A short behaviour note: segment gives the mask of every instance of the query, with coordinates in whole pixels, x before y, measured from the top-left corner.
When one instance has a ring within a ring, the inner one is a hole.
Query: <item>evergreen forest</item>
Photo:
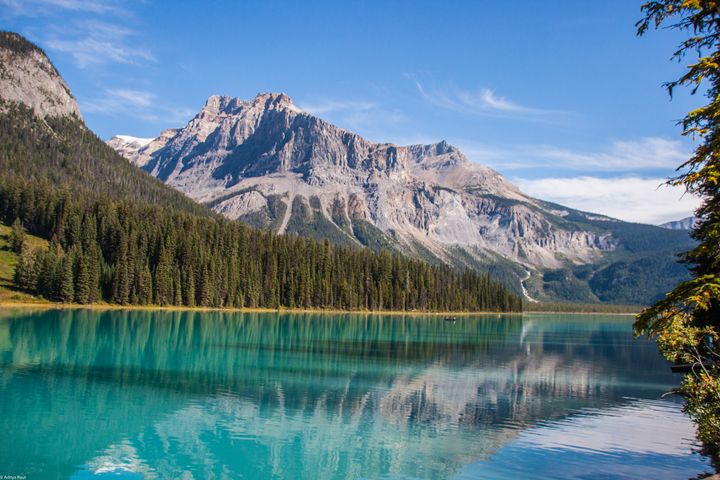
[[[36,118],[29,109],[18,105],[6,105],[0,117],[0,220],[13,226],[13,246],[20,255],[14,278],[17,288],[50,300],[85,304],[103,301],[124,305],[198,306],[209,307],[315,308],[361,310],[421,310],[512,311],[521,309],[521,300],[501,284],[490,279],[487,274],[429,264],[387,252],[376,253],[362,247],[342,247],[293,235],[280,236],[242,224],[225,220],[134,167],[88,130],[78,118]],[[48,248],[32,248],[21,239],[25,231],[50,240]]]

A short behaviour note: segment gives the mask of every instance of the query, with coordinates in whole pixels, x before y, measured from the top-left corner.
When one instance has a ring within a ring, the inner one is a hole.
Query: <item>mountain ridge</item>
[[[78,105],[68,86],[58,71],[43,50],[16,33],[4,31],[0,31],[0,92],[0,96],[4,102],[17,102],[28,106],[37,116],[42,118],[50,116],[72,116],[82,120],[82,116]],[[0,111],[6,110],[8,106],[0,106]]]
[[[617,219],[580,211],[527,196],[497,172],[488,167],[470,162],[460,150],[444,141],[426,145],[401,146],[388,143],[374,143],[299,109],[285,93],[262,93],[249,100],[217,95],[210,96],[201,110],[184,127],[166,131],[147,146],[134,149],[116,137],[110,140],[126,151],[126,157],[147,172],[226,217],[280,233],[292,233],[328,240],[341,244],[393,249],[428,261],[495,272],[521,290],[520,282],[530,271],[529,296],[556,300],[557,292],[547,289],[547,271],[570,271],[568,282],[581,300],[599,301],[598,294],[573,272],[591,265],[594,272],[617,260],[627,261],[631,240],[623,229],[612,228]],[[685,239],[670,233],[676,249],[682,250]],[[669,231],[651,226],[661,238]]]
[[[683,230],[687,231],[692,230],[697,222],[697,218],[693,216],[689,216],[678,220],[666,222],[659,225],[660,227],[672,230]]]

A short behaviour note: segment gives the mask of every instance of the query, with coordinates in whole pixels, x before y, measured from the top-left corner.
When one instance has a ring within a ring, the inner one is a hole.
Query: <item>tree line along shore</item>
[[[457,271],[445,266],[432,265],[383,251],[378,253],[365,249],[334,246],[326,242],[292,236],[281,236],[211,216],[203,217],[165,207],[127,200],[117,200],[95,194],[78,195],[67,188],[54,188],[49,182],[6,175],[0,180],[0,215],[6,223],[14,223],[11,246],[19,255],[14,276],[15,285],[23,291],[54,301],[83,304],[106,302],[122,305],[144,305],[200,307],[317,309],[411,311],[521,311],[522,303],[518,296],[486,274],[468,270]],[[48,241],[48,248],[29,248],[21,238],[25,230]]]

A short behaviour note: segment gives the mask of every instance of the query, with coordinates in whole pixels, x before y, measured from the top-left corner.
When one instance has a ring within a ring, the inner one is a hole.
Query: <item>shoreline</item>
[[[396,315],[417,315],[440,316],[445,315],[460,316],[483,315],[526,315],[541,314],[606,315],[634,316],[638,313],[563,311],[529,311],[509,312],[487,311],[414,311],[392,310],[353,310],[331,309],[274,308],[242,308],[208,307],[168,306],[148,305],[122,305],[99,303],[90,304],[58,303],[43,301],[34,302],[12,301],[0,300],[0,308],[22,308],[88,310],[106,311],[117,310],[144,311],[176,311],[199,312],[250,313],[308,313],[331,314]]]
[[[92,304],[69,304],[46,302],[34,302],[0,301],[0,308],[22,308],[88,310],[123,310],[146,311],[176,311],[199,312],[244,313],[308,313],[331,314],[363,314],[368,315],[372,314],[393,315],[431,315],[436,316],[447,315],[458,316],[481,315],[522,315],[523,312],[472,311],[413,311],[391,310],[353,310],[331,309],[274,308],[249,308],[203,307],[171,306],[145,305],[123,305],[96,303]]]

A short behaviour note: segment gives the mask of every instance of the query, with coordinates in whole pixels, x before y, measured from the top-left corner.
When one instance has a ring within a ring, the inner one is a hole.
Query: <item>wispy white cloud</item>
[[[685,193],[684,188],[665,185],[665,180],[661,178],[625,177],[603,178],[588,176],[581,176],[572,178],[566,178],[514,179],[522,191],[535,197],[585,211],[597,213],[628,221],[657,224],[690,216],[700,202],[699,198]]]
[[[146,61],[155,62],[156,60],[152,53],[149,49],[132,47],[123,44],[115,40],[93,36],[89,36],[81,39],[73,40],[62,40],[56,39],[47,41],[48,48],[60,52],[70,54],[79,67],[84,68],[93,65],[99,65],[114,62],[118,63],[133,64],[143,60]]]
[[[507,146],[491,146],[460,140],[457,145],[474,161],[489,165],[502,171],[513,171],[530,169],[559,171],[566,170],[593,172],[631,172],[655,170],[671,171],[691,156],[683,142],[659,137],[645,137],[634,140],[611,141],[602,151],[579,151],[557,146],[524,144]]]
[[[125,102],[129,105],[135,107],[149,107],[155,103],[155,95],[150,92],[126,89],[111,89],[107,91],[110,96]]]
[[[459,91],[457,94],[463,105],[480,109],[486,109],[503,112],[532,113],[543,113],[547,111],[530,108],[510,101],[504,97],[497,96],[491,89],[486,88],[476,93]]]
[[[118,88],[105,90],[103,96],[85,100],[79,99],[82,112],[114,116],[121,114],[152,122],[162,123],[165,125],[185,123],[195,112],[189,108],[168,105],[158,100],[155,94],[151,92],[139,90]]]
[[[339,112],[366,112],[377,108],[377,104],[373,102],[360,100],[356,101],[329,100],[325,99],[320,101],[307,103],[302,103],[298,106],[303,110],[314,115],[320,115]]]
[[[471,91],[456,88],[440,87],[435,86],[429,87],[423,83],[411,74],[405,74],[406,78],[413,82],[420,97],[434,106],[454,111],[459,113],[508,117],[532,121],[537,121],[551,123],[564,123],[573,114],[559,110],[535,108],[517,103],[497,94],[494,90],[487,88]]]
[[[377,140],[385,140],[384,137],[387,133],[388,128],[401,124],[408,119],[403,112],[395,108],[388,108],[376,102],[367,100],[355,100],[317,99],[313,101],[298,101],[298,107],[302,110],[322,118],[342,128],[349,129],[370,139]]]
[[[48,14],[55,10],[62,10],[80,12],[99,13],[118,12],[121,8],[118,3],[113,1],[91,0],[0,0],[0,5],[13,15],[32,16]]]
[[[86,18],[73,23],[69,29],[66,25],[56,25],[48,30],[45,43],[49,49],[71,55],[76,64],[82,68],[112,63],[137,64],[157,61],[151,50],[144,46],[137,45],[135,38],[138,34],[135,30],[126,25],[110,22],[97,18]]]
[[[133,14],[123,2],[112,0],[0,0],[0,18],[17,16],[42,17],[43,29],[32,35],[49,50],[69,55],[80,68],[114,63],[131,64],[141,64],[157,61],[151,50],[137,41],[140,32],[130,26],[133,22]]]

